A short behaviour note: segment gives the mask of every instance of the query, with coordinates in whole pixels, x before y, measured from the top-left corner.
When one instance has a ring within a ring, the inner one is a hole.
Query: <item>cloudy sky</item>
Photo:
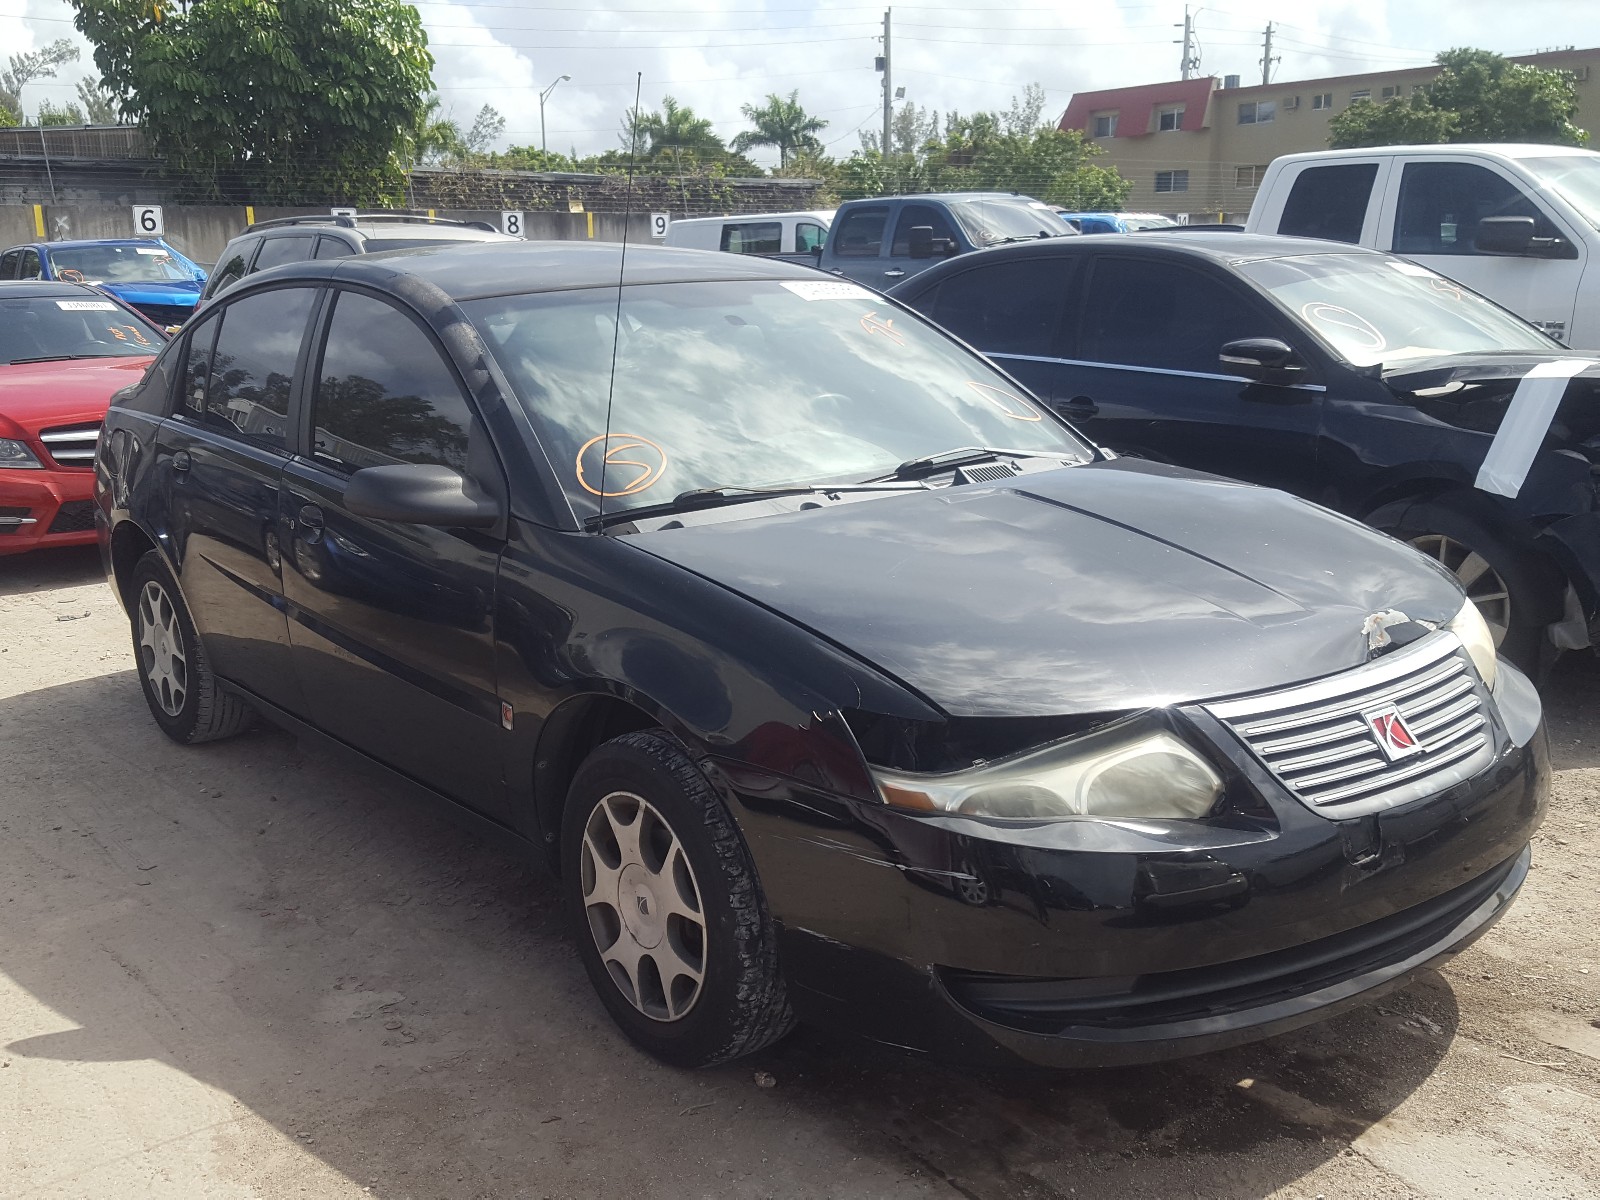
[[[449,114],[467,125],[482,104],[491,103],[507,118],[507,143],[538,144],[540,89],[568,74],[546,104],[549,149],[587,153],[615,147],[620,116],[631,104],[636,71],[643,74],[643,105],[650,109],[668,93],[712,120],[726,139],[745,127],[740,107],[771,92],[798,89],[802,105],[830,122],[823,138],[837,155],[859,146],[857,130],[880,121],[879,77],[873,67],[883,23],[882,6],[799,0],[556,0],[427,0],[418,4],[437,61],[435,80]],[[1061,111],[1073,92],[1177,78],[1183,3],[981,4],[940,3],[893,5],[894,74],[908,101],[942,111],[1005,107],[1027,82],[1043,84],[1052,110]],[[1466,44],[1512,54],[1559,46],[1600,46],[1600,3],[1565,0],[1225,0],[1197,8],[1202,73],[1260,78],[1261,34],[1269,20],[1276,25],[1274,81],[1423,65],[1440,49]],[[0,0],[0,58],[75,34],[66,0]],[[93,62],[86,45],[80,62],[23,94],[29,111],[45,97],[64,104]]]

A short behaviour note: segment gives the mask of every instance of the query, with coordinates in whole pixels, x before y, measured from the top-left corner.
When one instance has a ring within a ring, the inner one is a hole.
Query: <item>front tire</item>
[[[602,745],[581,766],[570,789],[562,824],[562,889],[580,954],[593,985],[614,1021],[640,1047],[675,1066],[706,1067],[754,1052],[783,1036],[794,1024],[777,961],[776,940],[750,855],[722,800],[676,740],[657,730],[625,734]]]
[[[133,647],[142,690],[153,717],[166,735],[181,744],[194,744],[233,736],[248,727],[255,714],[241,698],[220,687],[176,585],[159,553],[151,550],[138,559],[130,580],[130,618]]]

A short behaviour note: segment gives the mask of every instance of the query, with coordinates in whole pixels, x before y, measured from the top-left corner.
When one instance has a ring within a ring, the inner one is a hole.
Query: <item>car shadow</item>
[[[38,550],[16,555],[0,556],[0,597],[105,581],[98,550],[94,545]]]
[[[1063,1074],[974,1075],[805,1029],[751,1059],[700,1073],[666,1068],[632,1050],[607,1020],[566,937],[554,887],[533,869],[386,792],[380,782],[268,728],[203,748],[173,746],[150,723],[132,670],[0,699],[0,773],[16,783],[0,825],[0,970],[60,1018],[7,1036],[0,1057],[80,1063],[152,1059],[232,1096],[302,1149],[381,1197],[665,1195],[729,1196],[961,1195],[993,1200],[1136,1195],[1265,1195],[1331,1159],[1428,1079],[1458,1026],[1453,992],[1436,974],[1370,1008],[1267,1042],[1166,1065]],[[64,773],[48,749],[63,728],[89,732]],[[92,1161],[55,1164],[34,1184],[93,1180]],[[244,1182],[264,1166],[238,1163]]]
[[[1600,712],[1600,661],[1592,650],[1565,654],[1551,669],[1541,689],[1551,747],[1553,766],[1558,770],[1600,766],[1600,740],[1595,737],[1595,715]]]

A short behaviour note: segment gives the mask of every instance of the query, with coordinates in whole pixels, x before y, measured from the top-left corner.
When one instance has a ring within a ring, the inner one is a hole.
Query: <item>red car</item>
[[[139,381],[166,335],[128,306],[91,287],[79,284],[32,281],[0,281],[0,556],[42,547],[93,544],[95,536],[92,490],[96,444],[110,398],[116,392]]]

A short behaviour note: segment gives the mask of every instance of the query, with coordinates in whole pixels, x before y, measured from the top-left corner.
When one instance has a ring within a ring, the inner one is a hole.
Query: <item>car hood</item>
[[[1025,475],[1007,486],[971,485],[877,498],[773,517],[727,521],[631,535],[630,544],[745,595],[869,661],[953,716],[1024,716],[1111,712],[1261,691],[1359,666],[1368,658],[1362,623],[1373,613],[1393,608],[1428,622],[1449,619],[1462,602],[1454,580],[1411,548],[1290,495],[1128,459]]]
[[[0,418],[7,419],[31,434],[49,426],[103,420],[112,394],[139,381],[151,361],[151,356],[134,357],[53,361],[10,365],[0,363]]]
[[[204,285],[199,282],[174,281],[168,282],[157,281],[153,282],[100,282],[95,286],[133,306],[143,304],[192,305],[197,302]]]
[[[1539,363],[1565,359],[1587,360],[1591,364],[1579,373],[1584,378],[1600,378],[1600,356],[1554,347],[1547,353],[1517,352],[1441,355],[1408,361],[1383,370],[1382,379],[1394,392],[1405,393],[1442,387],[1455,382],[1470,383],[1519,380]]]

